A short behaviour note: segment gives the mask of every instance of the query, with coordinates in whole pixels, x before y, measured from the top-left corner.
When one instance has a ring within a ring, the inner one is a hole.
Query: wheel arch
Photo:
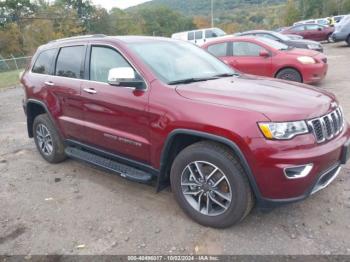
[[[34,120],[38,115],[47,113],[49,117],[53,124],[60,135],[60,131],[56,126],[54,121],[53,120],[52,116],[45,103],[41,101],[33,99],[28,99],[25,108],[27,119],[27,127],[28,135],[31,139],[33,136],[33,128]]]
[[[171,132],[168,136],[164,144],[161,156],[160,171],[158,178],[157,185],[157,192],[163,189],[169,185],[169,176],[170,170],[172,163],[176,156],[181,150],[190,145],[196,142],[202,141],[204,140],[216,142],[223,145],[227,146],[235,155],[238,159],[248,177],[249,182],[252,189],[256,198],[260,200],[261,195],[255,180],[255,178],[243,153],[237,144],[231,140],[224,137],[200,131],[185,129],[176,129]],[[183,144],[180,139],[185,137],[187,138]]]
[[[304,82],[304,78],[302,73],[301,70],[300,70],[297,68],[293,66],[284,66],[282,67],[277,70],[276,71],[274,75],[274,78],[277,78],[277,75],[283,70],[287,69],[291,69],[296,70],[299,74],[301,78],[303,84]]]

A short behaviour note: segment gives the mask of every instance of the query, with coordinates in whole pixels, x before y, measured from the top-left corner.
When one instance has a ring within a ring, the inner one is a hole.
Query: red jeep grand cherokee
[[[301,200],[327,186],[337,175],[349,157],[349,142],[350,132],[342,111],[334,95],[305,85],[270,79],[247,76],[235,72],[219,60],[202,49],[189,43],[163,38],[141,37],[109,37],[99,35],[57,40],[40,47],[20,80],[25,88],[24,108],[26,113],[29,137],[34,137],[36,145],[43,158],[52,163],[58,163],[69,157],[84,161],[134,181],[148,183],[155,180],[158,191],[170,184],[179,204],[189,216],[201,224],[214,227],[227,227],[242,220],[249,212],[255,203],[259,206],[265,208]]]

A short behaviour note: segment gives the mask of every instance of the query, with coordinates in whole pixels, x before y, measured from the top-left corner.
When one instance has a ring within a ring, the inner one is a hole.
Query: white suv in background
[[[205,29],[200,29],[196,30],[181,32],[172,34],[171,38],[191,42],[197,45],[201,45],[205,43],[208,39],[212,38],[219,37],[226,35],[226,33],[222,30],[218,28],[203,28]]]

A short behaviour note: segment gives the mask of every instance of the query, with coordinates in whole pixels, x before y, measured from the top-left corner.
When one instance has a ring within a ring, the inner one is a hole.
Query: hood
[[[321,44],[320,43],[315,41],[302,39],[296,40],[292,39],[294,40],[290,40],[287,42],[292,44],[299,45],[314,45],[321,46]]]
[[[311,119],[326,114],[331,108],[335,101],[334,95],[325,91],[306,85],[268,78],[245,75],[237,77],[224,78],[202,82],[198,82],[182,85],[178,85],[176,88],[177,93],[185,98],[206,103],[215,104],[243,110],[259,112],[263,114],[272,121],[287,121]]]
[[[316,56],[320,54],[320,52],[314,50],[306,49],[296,48],[292,48],[292,49],[281,51],[279,52],[284,52],[285,54],[297,56],[308,56],[312,57]]]

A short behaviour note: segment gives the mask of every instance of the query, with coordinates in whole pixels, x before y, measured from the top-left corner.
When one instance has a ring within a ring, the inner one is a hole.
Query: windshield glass
[[[259,42],[260,41],[271,47],[275,49],[282,50],[287,50],[288,48],[288,46],[284,44],[271,39],[265,38],[259,38]]]
[[[222,30],[218,28],[214,28],[213,30],[217,37],[223,36],[227,34]]]
[[[201,79],[211,78],[220,75],[231,75],[235,73],[232,69],[215,57],[198,47],[190,43],[175,40],[173,41],[157,41],[132,43],[128,45],[150,68],[162,81],[168,84],[174,82],[192,78]]]
[[[278,38],[284,41],[287,41],[291,39],[287,36],[283,34],[276,32],[271,33]]]

